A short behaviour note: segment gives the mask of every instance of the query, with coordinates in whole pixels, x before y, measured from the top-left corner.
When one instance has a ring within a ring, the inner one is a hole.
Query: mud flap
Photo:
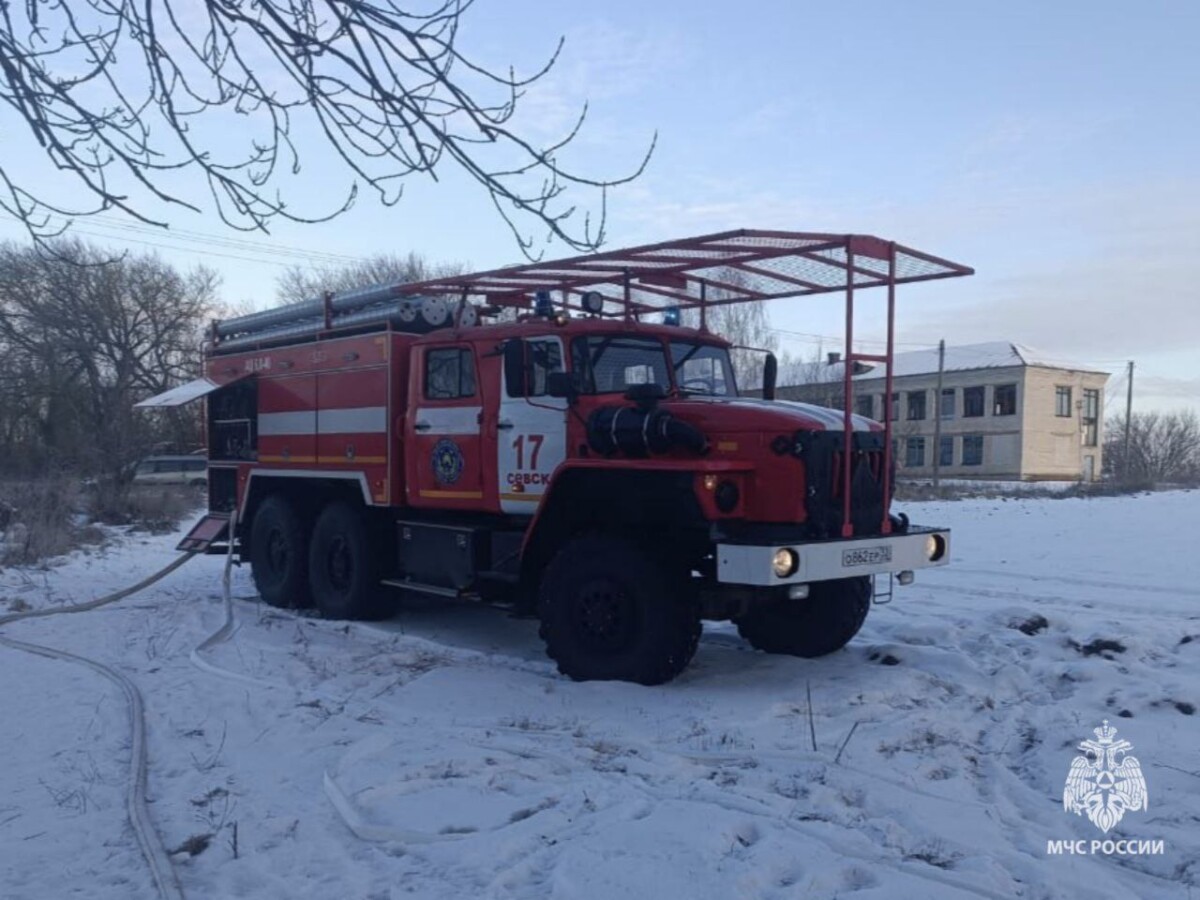
[[[210,548],[214,543],[228,537],[229,515],[225,513],[209,513],[198,522],[179,543],[176,549],[180,551],[197,552],[212,552]]]

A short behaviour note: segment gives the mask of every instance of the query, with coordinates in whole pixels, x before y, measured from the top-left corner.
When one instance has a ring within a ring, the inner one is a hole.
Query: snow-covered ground
[[[954,527],[953,561],[873,610],[861,635],[844,651],[817,661],[772,657],[752,651],[725,625],[708,626],[693,665],[674,683],[658,688],[564,681],[543,656],[534,624],[489,608],[406,601],[396,619],[378,626],[331,624],[259,606],[245,571],[235,572],[237,634],[191,661],[192,649],[222,621],[219,558],[198,558],[141,595],[93,612],[14,623],[2,629],[7,637],[59,647],[115,666],[139,686],[147,702],[150,813],[169,849],[191,846],[172,857],[189,898],[608,897],[1188,897],[1200,890],[1200,561],[1200,491],[1123,498],[984,500],[906,505],[914,521]],[[108,682],[80,666],[0,648],[0,897],[150,899],[155,890],[125,815],[129,736],[124,697]],[[128,538],[98,553],[71,557],[46,571],[0,572],[0,613],[16,598],[33,607],[86,600],[125,585],[170,561],[176,536]],[[1063,784],[1078,744],[1107,718],[1133,746],[1148,782],[1149,810],[1129,813],[1109,835],[1062,807]],[[1047,856],[1048,840],[1162,839],[1159,856]]]

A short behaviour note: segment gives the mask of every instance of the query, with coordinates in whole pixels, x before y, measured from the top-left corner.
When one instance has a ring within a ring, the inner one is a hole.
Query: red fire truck
[[[971,269],[873,236],[741,230],[571,258],[345,293],[214,323],[206,349],[205,376],[141,404],[167,407],[206,396],[209,512],[180,545],[184,549],[232,553],[248,563],[263,601],[279,607],[311,607],[333,619],[389,616],[394,588],[434,595],[503,601],[539,617],[548,654],[570,678],[663,683],[684,669],[697,647],[702,619],[732,620],[753,647],[813,658],[841,648],[858,632],[873,601],[877,577],[908,583],[914,570],[948,562],[949,531],[917,526],[890,512],[893,471],[890,415],[880,424],[852,413],[855,365],[869,361],[891,369],[896,285],[969,274]],[[758,397],[739,393],[728,341],[708,330],[717,306],[837,292],[845,297],[846,329],[841,410],[775,400],[775,357],[765,354]],[[855,352],[855,298],[872,286],[886,290],[887,350],[879,355]]]

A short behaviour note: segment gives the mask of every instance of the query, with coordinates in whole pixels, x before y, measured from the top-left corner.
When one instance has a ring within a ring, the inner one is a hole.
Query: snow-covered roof
[[[1031,366],[1061,369],[1088,370],[1084,367],[1062,362],[1050,362],[1044,355],[1021,344],[1005,341],[979,343],[945,347],[944,372]],[[937,348],[920,350],[900,352],[894,355],[893,377],[913,376],[938,373],[939,353]],[[855,376],[857,380],[868,380],[883,377],[885,373],[882,366],[874,366],[871,371]]]

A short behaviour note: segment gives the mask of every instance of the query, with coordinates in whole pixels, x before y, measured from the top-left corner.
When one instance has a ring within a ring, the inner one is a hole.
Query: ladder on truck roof
[[[472,326],[504,309],[528,310],[557,302],[559,310],[633,321],[645,314],[684,309],[698,309],[701,330],[707,330],[707,311],[714,306],[843,292],[846,314],[843,383],[845,449],[841,473],[844,536],[850,536],[853,420],[853,377],[856,362],[871,362],[886,365],[884,472],[890,474],[892,463],[892,399],[896,285],[974,274],[971,268],[875,236],[763,230],[736,230],[556,260],[530,262],[470,274],[450,274],[419,282],[377,286],[345,292],[213,323],[208,348],[211,353],[233,352],[285,341],[315,339],[354,328],[387,328],[418,333],[454,326]],[[855,294],[876,286],[887,289],[887,334],[885,354],[860,353],[855,348]],[[890,503],[891,477],[884,474],[884,510]],[[885,512],[883,531],[891,531]]]

